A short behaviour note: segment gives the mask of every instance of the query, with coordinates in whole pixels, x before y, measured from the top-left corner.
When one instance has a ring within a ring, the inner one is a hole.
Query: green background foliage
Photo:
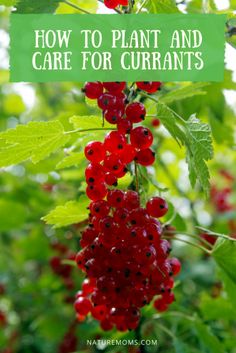
[[[7,66],[2,59],[0,66],[0,200],[0,284],[4,285],[5,291],[0,297],[0,311],[6,313],[7,326],[0,326],[0,353],[6,352],[7,347],[18,353],[42,353],[57,352],[63,337],[74,320],[73,305],[64,299],[73,296],[80,287],[83,276],[75,267],[71,272],[76,287],[69,289],[52,271],[49,264],[50,258],[56,254],[51,245],[58,241],[76,253],[79,249],[80,230],[87,216],[84,175],[86,162],[83,156],[83,149],[87,142],[94,139],[103,140],[106,130],[100,130],[102,120],[101,115],[93,102],[85,98],[81,91],[82,83],[9,84]],[[223,214],[217,212],[208,194],[209,185],[216,185],[219,189],[229,185],[219,172],[223,169],[236,176],[235,131],[236,122],[235,106],[229,104],[228,93],[235,96],[236,84],[231,71],[226,68],[224,81],[220,83],[166,83],[153,100],[141,96],[150,117],[145,120],[145,124],[152,129],[155,136],[154,148],[157,153],[157,163],[147,171],[139,167],[139,180],[142,185],[142,202],[152,195],[162,195],[168,199],[171,208],[163,221],[176,227],[182,240],[199,244],[199,226],[227,236],[230,232],[229,221],[234,221],[236,216],[236,186],[233,182],[230,202],[234,205],[234,210]],[[234,242],[222,238],[217,241],[211,256],[184,242],[173,240],[173,254],[181,259],[183,268],[175,287],[176,301],[166,313],[160,315],[150,306],[143,308],[143,319],[138,331],[124,334],[115,332],[107,333],[102,332],[97,322],[89,318],[75,327],[78,340],[77,352],[128,352],[128,347],[88,347],[85,339],[100,338],[126,339],[130,338],[155,339],[159,340],[159,348],[146,346],[144,352],[193,353],[235,353],[236,277],[236,250]],[[0,2],[0,18],[1,36],[8,45],[9,16],[10,10],[26,13],[75,13],[79,11],[62,1],[17,1],[5,0]],[[139,11],[142,3],[144,13],[162,13],[183,11],[173,0],[161,1],[135,1],[134,11]],[[209,1],[192,0],[185,3],[188,13],[217,12],[217,8],[213,0]],[[230,46],[235,46],[235,35],[231,35],[234,22],[235,1],[230,1],[230,8],[224,11],[229,18],[226,36]],[[97,11],[98,1],[72,0],[74,4],[93,13]],[[131,172],[120,181],[120,187],[125,189],[134,182]],[[152,116],[157,116],[161,121],[161,128],[155,129],[151,126]],[[1,48],[3,59],[8,57],[7,50]],[[185,233],[195,235],[191,239]]]

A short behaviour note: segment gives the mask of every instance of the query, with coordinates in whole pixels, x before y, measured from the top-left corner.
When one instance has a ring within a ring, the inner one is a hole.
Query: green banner
[[[224,33],[226,19],[225,15],[198,15],[166,14],[154,15],[150,14],[128,15],[51,15],[47,14],[33,15],[24,15],[12,14],[10,31],[11,39],[10,62],[11,82],[25,81],[30,82],[71,81],[202,81],[222,81],[224,70],[224,52],[225,44]]]

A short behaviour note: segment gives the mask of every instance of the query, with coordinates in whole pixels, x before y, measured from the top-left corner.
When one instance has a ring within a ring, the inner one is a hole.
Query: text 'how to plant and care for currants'
[[[217,81],[222,79],[224,63],[224,34],[225,16],[205,15],[181,15],[151,15],[147,16],[143,15],[118,16],[114,15],[64,15],[58,16],[44,15],[39,18],[34,15],[13,15],[11,26],[11,80],[36,82],[55,81],[118,80],[145,80],[156,79],[164,81],[175,80],[190,80],[195,81],[208,80]],[[21,26],[23,20],[26,26]]]

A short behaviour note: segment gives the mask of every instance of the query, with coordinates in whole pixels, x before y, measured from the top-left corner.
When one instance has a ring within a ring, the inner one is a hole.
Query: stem
[[[176,235],[180,234],[188,236],[191,238],[195,239],[203,243],[207,246],[212,248],[213,247],[212,244],[208,243],[205,239],[201,239],[199,236],[185,232],[169,231],[167,231],[166,234],[169,235]]]
[[[231,237],[224,234],[218,233],[213,232],[209,230],[199,226],[196,226],[196,228],[200,230],[205,232],[206,233],[210,235],[219,238],[217,237],[232,241],[236,242],[236,239],[235,238],[231,238]]]
[[[168,329],[163,325],[159,323],[157,324],[156,324],[160,329],[173,339],[176,339],[176,336]]]
[[[208,14],[209,3],[208,5],[208,0],[202,0],[202,12],[206,14],[207,12]]]
[[[68,265],[73,267],[77,267],[76,262],[72,260],[65,259],[60,262],[64,265]]]
[[[190,321],[196,321],[196,318],[192,316],[190,316],[180,312],[170,311],[171,312],[166,312],[161,314],[157,314],[152,318],[157,319],[167,316],[175,316],[183,318]]]
[[[171,240],[172,239],[173,239],[187,244],[195,247],[205,252],[209,255],[211,255],[211,251],[200,245],[186,240],[178,238],[174,236],[166,236],[164,237]]]
[[[113,130],[117,130],[114,128],[105,128],[101,127],[103,128],[96,128],[82,129],[78,129],[70,131],[67,131],[63,133],[66,135],[76,133],[80,133],[94,131],[99,131],[103,130],[105,131],[110,130],[108,131]]]
[[[129,0],[129,5],[127,13],[131,13],[132,11],[133,5],[133,1],[131,0]]]
[[[137,14],[141,12],[141,11],[148,1],[149,0],[144,0],[140,7],[136,13]]]
[[[194,203],[190,200],[188,195],[180,188],[176,182],[175,178],[173,177],[168,168],[161,158],[159,157],[161,156],[157,156],[159,163],[162,168],[165,172],[166,175],[169,179],[172,184],[179,194],[179,195],[188,200],[189,200],[190,204],[190,209],[191,207],[192,214],[191,219],[192,217],[192,222],[194,225],[198,224],[196,213],[194,207]]]
[[[135,330],[135,338],[138,340],[136,341],[141,341],[142,339],[141,333],[142,319],[141,320],[138,326]],[[145,345],[141,345],[139,348],[141,353],[146,353],[146,349]]]
[[[138,166],[136,162],[134,162],[135,170],[135,174],[136,188],[137,193],[139,193],[139,187],[138,172]]]
[[[142,178],[146,180],[147,182],[151,182],[154,187],[160,192],[167,192],[168,190],[168,188],[162,188],[157,185],[157,183],[152,180],[151,180],[142,173],[139,171]]]
[[[177,113],[168,106],[167,108],[177,117],[178,117],[178,118],[185,126],[186,122],[178,113]],[[140,95],[145,97],[157,103],[159,103],[159,102],[155,97],[142,92],[141,94],[140,92]]]
[[[74,4],[67,0],[64,0],[64,3],[72,7],[77,10],[86,14],[91,14],[90,12],[82,8],[81,8],[78,6]]]

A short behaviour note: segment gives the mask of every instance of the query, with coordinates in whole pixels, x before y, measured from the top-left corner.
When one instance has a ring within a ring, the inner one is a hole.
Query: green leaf
[[[67,156],[56,165],[56,169],[61,169],[70,167],[75,166],[81,165],[85,160],[84,153],[82,152],[78,152],[80,153],[72,153]]]
[[[177,213],[175,216],[175,217],[171,223],[171,225],[175,227],[179,231],[186,231],[187,227],[186,229],[186,224],[184,219]]]
[[[15,6],[18,1],[19,0],[0,0],[0,5],[9,6],[10,7],[11,6]]]
[[[62,206],[58,206],[47,215],[46,216],[42,218],[47,224],[54,225],[55,228],[66,226],[73,224],[79,223],[87,219],[88,217],[89,212],[87,208],[88,206],[88,200],[85,198],[81,197],[78,201],[70,201],[66,203],[66,204]]]
[[[16,7],[17,7],[17,13],[23,13],[21,14],[28,13],[53,13],[56,9],[59,4],[60,0],[49,0],[51,1],[45,0],[18,0]]]
[[[173,341],[173,345],[175,349],[175,352],[178,353],[186,353],[186,351],[184,343],[177,338],[174,338]]]
[[[221,343],[217,337],[213,334],[210,327],[204,324],[199,320],[199,321],[195,322],[194,328],[196,330],[199,337],[200,342],[206,347],[207,351],[217,353],[225,353],[225,351]]]
[[[45,158],[60,147],[62,147],[67,142],[69,137],[64,134],[64,130],[62,124],[58,121],[51,121],[49,122],[31,122],[26,125],[19,125],[15,128],[0,133],[1,148],[0,149],[0,167],[4,167],[20,163],[29,159],[34,163],[36,163]]]
[[[189,168],[189,176],[192,187],[195,185],[197,179],[198,179],[205,193],[207,194],[210,186],[209,181],[210,176],[206,162],[213,157],[213,151],[211,134],[211,130],[208,124],[203,123],[193,115],[186,121],[175,115],[173,111],[163,103],[157,103],[157,116],[161,121],[164,126],[176,141],[181,145],[185,145],[187,151],[186,158]]]
[[[212,134],[217,143],[221,144],[225,143],[227,145],[233,146],[234,144],[234,131],[233,126],[231,126],[229,121],[228,121],[224,118],[224,122],[219,121],[217,117],[210,111],[209,114],[209,121],[211,126],[212,132]],[[228,116],[230,117],[230,111],[228,107],[227,108],[229,111],[227,115]],[[233,114],[233,119],[235,118]]]
[[[74,116],[70,118],[70,123],[72,123],[73,124],[75,129],[79,131],[77,132],[85,132],[82,130],[104,129],[114,129],[114,125],[110,124],[105,121],[103,127],[102,117],[97,116],[93,115],[88,115],[90,116]]]
[[[196,83],[189,84],[183,87],[181,87],[175,90],[173,90],[159,98],[159,101],[166,104],[172,103],[172,102],[188,98],[193,96],[200,95],[204,95],[207,93],[201,89],[208,85],[208,83],[204,83],[198,82]]]
[[[227,298],[220,297],[214,298],[205,293],[202,296],[200,305],[200,309],[203,316],[205,320],[217,320],[221,319],[230,320],[234,319],[235,317],[236,312],[233,306],[229,301]],[[234,297],[235,299],[235,294]]]
[[[176,7],[176,2],[173,0],[149,0],[149,1],[146,6],[150,13],[176,13],[180,12],[178,9],[177,5]]]
[[[119,189],[122,189],[127,190],[128,186],[132,183],[133,179],[133,177],[128,171],[123,178],[119,179],[119,185],[118,183]]]
[[[236,0],[230,0],[230,8],[234,10],[236,10]]]
[[[156,113],[158,118],[164,126],[172,136],[178,143],[183,145],[186,144],[186,139],[185,134],[181,126],[177,123],[177,119],[173,112],[165,105],[161,103],[157,103],[157,111]]]
[[[186,134],[188,142],[187,148],[188,147],[190,151],[188,157],[190,174],[191,176],[190,181],[191,179],[192,186],[194,186],[195,176],[197,176],[204,191],[207,195],[210,185],[209,180],[210,177],[206,161],[210,160],[213,156],[213,152],[211,135],[211,131],[209,125],[202,123],[193,115],[189,119],[186,123]]]
[[[212,254],[213,257],[218,265],[228,276],[236,285],[236,242],[225,239],[218,239],[213,249]]]
[[[220,279],[223,281],[224,285],[225,292],[227,293],[228,300],[227,302],[230,306],[230,301],[231,303],[231,308],[232,306],[231,313],[231,318],[234,319],[235,319],[236,311],[236,295],[235,297],[236,289],[236,284],[224,271],[220,271],[219,276],[220,274]]]

